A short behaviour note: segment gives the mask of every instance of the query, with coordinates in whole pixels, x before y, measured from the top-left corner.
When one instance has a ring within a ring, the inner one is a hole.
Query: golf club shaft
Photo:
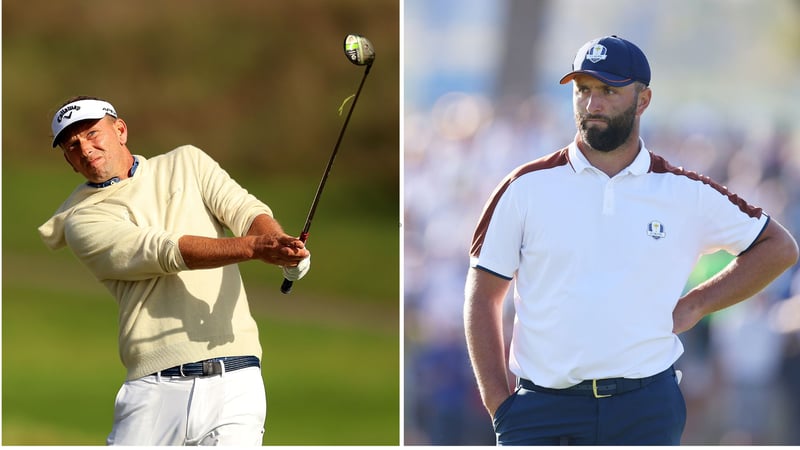
[[[314,215],[333,164],[347,126],[364,84],[372,65],[368,64],[365,69],[364,73],[361,80],[346,117],[341,128],[335,145],[317,189],[302,232],[299,237],[301,241],[306,242],[308,238],[309,232]],[[294,282],[285,278],[280,288],[282,293],[287,294],[291,291]]]

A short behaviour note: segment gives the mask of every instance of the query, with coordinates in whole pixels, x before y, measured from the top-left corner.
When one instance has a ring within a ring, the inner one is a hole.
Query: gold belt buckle
[[[604,398],[612,396],[610,395],[600,395],[597,390],[597,380],[593,378],[592,383],[593,394],[595,398]]]

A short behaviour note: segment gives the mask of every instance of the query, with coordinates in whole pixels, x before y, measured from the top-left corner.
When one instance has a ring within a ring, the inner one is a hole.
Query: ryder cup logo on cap
[[[72,102],[64,106],[54,115],[51,126],[53,135],[52,147],[56,147],[59,139],[59,135],[69,126],[83,120],[94,120],[102,118],[107,114],[114,117],[118,117],[114,108],[110,103],[100,100],[87,99]]]
[[[572,71],[564,76],[560,81],[561,84],[566,84],[579,74],[585,74],[590,75],[611,86],[620,87],[638,81],[649,86],[651,73],[649,64],[645,55],[636,45],[622,38],[612,35],[587,42],[579,49],[572,65]]]
[[[603,45],[597,44],[592,46],[590,51],[586,55],[586,59],[594,63],[596,63],[602,60],[606,59],[607,53],[607,49]]]

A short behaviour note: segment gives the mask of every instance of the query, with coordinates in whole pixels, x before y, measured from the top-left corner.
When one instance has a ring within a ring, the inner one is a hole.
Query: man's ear
[[[114,123],[114,127],[116,132],[118,136],[119,142],[122,146],[125,146],[127,142],[127,125],[123,119],[117,118]]]
[[[641,115],[645,111],[649,105],[652,97],[652,92],[649,87],[645,87],[638,95],[637,104],[637,115]]]

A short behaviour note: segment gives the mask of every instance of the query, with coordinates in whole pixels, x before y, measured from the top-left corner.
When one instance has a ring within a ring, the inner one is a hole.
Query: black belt
[[[586,380],[576,385],[567,388],[561,389],[548,388],[536,385],[532,381],[520,378],[519,385],[525,389],[540,392],[564,395],[583,396],[592,396],[596,398],[602,398],[625,393],[641,388],[663,377],[672,376],[676,373],[673,366],[662,372],[652,376],[638,379],[624,378],[619,378]]]
[[[219,375],[225,372],[229,372],[250,367],[260,367],[260,362],[258,358],[254,356],[239,356],[235,357],[224,357],[184,364],[163,370],[151,375],[172,376],[183,376],[187,377],[194,376],[198,376],[203,377],[208,376]]]

